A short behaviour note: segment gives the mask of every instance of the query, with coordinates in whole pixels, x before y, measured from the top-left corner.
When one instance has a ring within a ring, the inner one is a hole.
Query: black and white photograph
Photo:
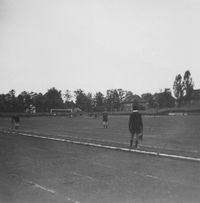
[[[194,0],[5,0],[0,0],[0,203],[200,203],[200,0]]]

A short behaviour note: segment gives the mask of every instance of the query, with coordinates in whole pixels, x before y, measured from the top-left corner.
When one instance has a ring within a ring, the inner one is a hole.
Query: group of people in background
[[[135,148],[139,148],[139,142],[142,141],[143,137],[143,124],[142,117],[138,110],[138,108],[137,106],[133,106],[133,110],[131,114],[130,113],[129,121],[129,125],[128,125],[130,133],[131,133],[130,146],[131,149],[133,146],[133,142]],[[17,115],[13,115],[11,118],[12,129],[19,129],[20,121],[20,117]],[[103,128],[108,128],[108,112],[104,111],[102,115],[102,120]],[[135,139],[135,144],[134,142]]]

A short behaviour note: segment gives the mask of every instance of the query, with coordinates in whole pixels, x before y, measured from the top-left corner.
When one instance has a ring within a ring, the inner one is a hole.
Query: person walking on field
[[[12,129],[19,129],[20,121],[20,119],[18,115],[13,115],[11,118]]]
[[[133,107],[133,111],[130,115],[129,120],[129,130],[131,134],[130,147],[131,149],[133,145],[133,142],[135,136],[135,148],[139,148],[139,141],[142,140],[143,136],[143,124],[142,117],[138,110],[138,107],[134,105]]]
[[[103,126],[104,128],[108,128],[108,114],[105,110],[102,115],[102,120]]]

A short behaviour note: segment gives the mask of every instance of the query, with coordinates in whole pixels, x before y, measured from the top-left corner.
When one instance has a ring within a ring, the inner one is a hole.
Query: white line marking
[[[62,136],[63,138],[63,136],[67,139],[68,138],[74,139],[72,138],[79,139],[87,140],[92,141],[103,142],[115,144],[122,144],[126,145],[130,143],[128,142],[120,142],[109,140],[101,139],[85,138],[81,138],[76,136],[72,136],[64,135],[60,134],[62,135],[58,135],[58,136]],[[165,150],[169,150],[174,151],[174,149],[169,147],[156,146],[146,145],[141,144],[140,146],[143,147],[157,149]],[[192,150],[188,152],[195,153],[199,153],[199,151],[197,150]],[[183,151],[181,150],[177,150],[176,148],[176,151]]]
[[[164,157],[169,158],[173,158],[185,160],[195,161],[200,162],[200,158],[191,157],[187,156],[183,156],[179,155],[168,154],[156,152],[144,151],[145,150],[130,149],[121,147],[117,147],[106,145],[91,143],[88,142],[74,141],[61,138],[55,138],[43,136],[35,135],[26,133],[16,132],[12,132],[14,135],[15,133],[17,134],[30,137],[34,137],[37,138],[50,140],[57,141],[65,142],[70,143],[83,145],[96,147],[108,149],[119,150],[124,151],[135,152],[137,153],[151,155]],[[1,132],[8,133],[12,133],[8,131],[3,131]]]
[[[147,174],[144,176],[155,179],[161,179],[159,177]]]
[[[130,143],[128,142],[119,142],[106,139],[107,140],[103,139],[96,139],[85,137],[83,138],[75,136],[70,136],[62,134],[58,134],[58,136],[61,136],[65,138],[63,139],[67,139],[69,138],[74,139],[72,138],[77,139],[81,139],[86,141],[90,141],[103,142],[115,144],[122,144],[126,145]],[[143,147],[156,149],[167,150],[175,151],[174,148],[166,147],[158,146],[144,145],[142,144],[139,146]],[[199,153],[200,151],[196,150],[191,150],[188,152],[195,153]],[[177,148],[176,151],[183,151],[180,149],[178,150]],[[31,132],[25,131],[23,131],[29,133]],[[34,133],[33,131],[32,133]]]
[[[74,173],[70,173],[76,176],[80,176],[80,177],[89,179],[94,181],[95,180],[96,182],[96,179],[90,176],[81,174],[76,172],[72,172]]]
[[[60,138],[58,139],[63,139],[65,140],[69,138],[71,139],[75,138],[73,139],[78,139],[85,140],[86,142],[88,141],[103,142],[115,144],[122,144],[126,145],[130,143],[128,142],[120,142],[104,139],[100,139],[86,138],[88,137],[84,138],[83,138],[75,136],[71,136],[60,134],[57,135],[60,136],[64,137],[65,138]],[[143,147],[155,149],[162,150],[178,151],[184,151],[180,149],[176,149],[176,150],[174,148],[166,147],[158,146],[144,145],[142,144],[139,146]],[[199,153],[200,151],[196,150],[191,150],[187,152],[195,153]],[[23,133],[34,133],[34,130],[33,132],[27,131],[23,131]],[[14,134],[17,132],[15,131],[13,132],[9,132]]]
[[[47,188],[38,184],[34,184],[35,187],[38,188],[39,188],[48,192],[55,194],[56,192],[53,190]]]
[[[45,191],[55,195],[57,192],[44,186],[38,184],[33,182],[33,181],[28,180],[24,179],[25,182],[33,186],[34,187]],[[75,203],[79,203],[79,202],[74,200],[69,197],[66,197],[67,200],[72,202]]]
[[[47,192],[54,194],[57,192],[53,190],[38,184],[33,182],[34,181],[25,180],[24,178],[24,181],[31,185],[32,185],[36,188],[38,188]]]

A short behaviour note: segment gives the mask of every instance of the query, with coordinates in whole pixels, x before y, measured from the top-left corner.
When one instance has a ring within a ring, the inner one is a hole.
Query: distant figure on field
[[[95,113],[94,116],[95,120],[97,117],[97,113]]]
[[[102,115],[102,120],[103,126],[104,128],[108,128],[108,114],[105,110]]]
[[[141,115],[138,110],[138,107],[137,106],[133,106],[133,111],[130,115],[129,120],[129,130],[131,134],[130,147],[131,149],[133,145],[134,135],[135,137],[135,148],[139,148],[139,140],[142,140],[143,136],[143,123]]]
[[[20,119],[18,115],[13,115],[11,119],[12,124],[12,128],[15,129],[19,129],[20,121]]]

